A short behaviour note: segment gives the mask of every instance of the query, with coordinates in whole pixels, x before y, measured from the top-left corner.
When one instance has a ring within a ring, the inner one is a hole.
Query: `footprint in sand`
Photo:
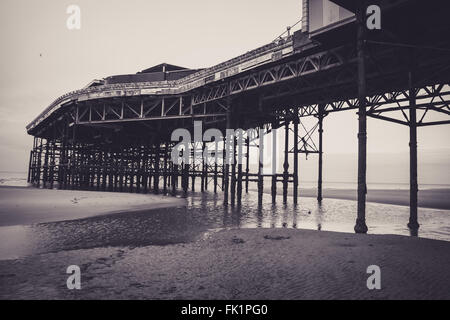
[[[232,242],[236,244],[241,244],[246,242],[243,240],[243,239],[235,237],[233,237]]]
[[[87,199],[87,197],[79,197],[81,198],[74,197],[74,199],[70,201],[74,204],[78,204],[80,200],[85,199]]]
[[[264,238],[270,240],[286,240],[291,238],[288,236],[275,236],[265,235]]]

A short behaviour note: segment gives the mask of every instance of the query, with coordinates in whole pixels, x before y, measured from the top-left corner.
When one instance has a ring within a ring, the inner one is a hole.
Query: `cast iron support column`
[[[226,133],[223,137],[223,142],[222,159],[223,159],[222,164],[222,173],[221,188],[223,192],[225,188],[225,172],[226,154]]]
[[[153,159],[151,146],[147,144],[146,146],[145,144],[146,154],[146,158],[147,178],[147,182],[148,189],[149,191],[153,189],[152,185],[153,169]]]
[[[160,148],[161,144],[159,140],[157,140],[154,146],[155,153],[154,156],[154,180],[153,182],[154,186],[153,190],[155,194],[158,194],[159,192],[159,188],[160,168]]]
[[[207,143],[203,142],[202,157],[202,163],[204,167],[204,190],[207,191],[208,191],[208,182],[209,164],[208,159],[210,158],[204,159],[204,152],[206,148],[206,144]]]
[[[48,178],[49,160],[49,151],[50,153],[49,144],[49,140],[47,137],[46,141],[44,153],[45,153],[44,156],[43,175],[43,188],[47,188]]]
[[[259,129],[259,154],[258,175],[258,204],[262,206],[263,194],[263,168],[264,148],[264,133],[263,124]]]
[[[63,173],[63,189],[67,189],[68,188],[69,174],[69,165],[70,157],[69,152],[70,154],[69,134],[69,122],[67,118],[65,121],[64,142],[64,149],[63,147],[64,152]]]
[[[294,158],[293,179],[293,202],[295,206],[298,202],[298,183],[299,185],[298,176],[298,157],[299,153],[298,146],[298,131],[299,117],[298,113],[299,111],[298,107],[295,107],[294,110],[294,142],[293,140],[294,145],[293,150],[294,154]]]
[[[243,149],[243,145],[244,137],[243,138],[244,133],[243,130],[239,130],[239,135],[238,148],[237,153],[238,151],[238,161],[237,168],[238,166],[237,181],[237,200],[239,206],[241,204],[242,196],[242,177],[243,179],[242,170]]]
[[[95,157],[97,175],[97,186],[96,190],[99,191],[100,191],[101,185],[101,150],[99,149],[97,149],[95,153],[96,153],[96,159]]]
[[[58,189],[60,190],[64,188],[65,176],[65,172],[66,172],[65,168],[66,162],[66,131],[67,133],[66,124],[66,120],[64,119],[63,121],[64,125],[62,129],[61,146],[60,150],[60,154],[58,164]]]
[[[235,204],[236,192],[236,149],[237,145],[236,140],[237,138],[235,133],[233,133],[232,137],[232,142],[231,146],[232,148],[232,156],[231,161],[232,159],[231,174],[231,204],[233,205]],[[233,129],[237,128],[233,125]]]
[[[76,186],[75,184],[76,166],[76,154],[77,150],[76,135],[76,125],[74,122],[73,124],[72,131],[73,129],[72,136],[71,154],[70,163],[71,161],[70,168],[70,175],[71,189],[74,190]]]
[[[123,192],[124,188],[124,184],[126,187],[126,180],[127,174],[126,174],[127,162],[125,162],[124,155],[125,150],[122,148],[121,152],[120,167],[119,187],[120,192]],[[147,192],[147,186],[145,186],[145,192]],[[147,151],[147,148],[144,149]],[[125,181],[124,183],[124,179],[125,177]],[[148,155],[145,156],[148,157]]]
[[[187,158],[187,162],[186,162],[183,160],[182,167],[182,187],[184,194],[184,196],[187,196],[188,186],[189,182],[189,150],[183,150],[183,159],[184,159],[185,152],[186,153],[188,154]]]
[[[245,188],[247,194],[249,190],[249,168],[250,150],[250,139],[247,135],[246,142],[246,177]],[[247,132],[249,132],[248,130]]]
[[[166,141],[165,144],[164,158],[164,162],[163,181],[163,193],[166,194],[167,194],[168,175],[167,176],[168,170],[168,166],[169,148],[169,142]]]
[[[106,191],[106,155],[105,155],[106,153],[105,149],[102,149],[100,152],[100,158],[102,166],[102,191]]]
[[[31,151],[30,154],[29,166],[28,179],[27,178],[28,183],[34,183],[34,171],[35,155],[36,141],[36,137],[33,137],[33,146]]]
[[[140,193],[141,181],[141,147],[139,146],[137,146],[135,150],[135,156],[134,158],[137,164],[136,170],[137,168],[136,175],[136,193]],[[117,179],[115,179],[115,189],[117,189]],[[115,156],[115,163],[117,158]],[[117,174],[114,176],[117,177]]]
[[[132,147],[130,148],[131,152],[129,161],[131,162],[130,177],[130,193],[133,193],[134,185],[135,166],[135,152],[134,147]],[[110,168],[110,165],[108,165],[108,168]],[[108,159],[108,164],[109,162],[109,158]],[[109,156],[109,152],[108,155]]]
[[[218,158],[218,149],[217,145],[218,143],[219,142],[215,141],[215,151],[214,158],[215,156],[214,171],[214,193],[217,193],[218,175],[218,162],[217,164]]]
[[[185,163],[183,167],[183,187],[184,195],[186,196],[187,194],[189,182],[189,163]]]
[[[42,162],[41,164],[42,158],[42,152],[43,148],[42,146],[43,142],[41,141],[44,139],[40,138],[39,141],[40,141],[39,146],[38,158],[37,173],[37,185],[38,189],[40,187],[41,173],[41,168]]]
[[[205,142],[202,142],[202,153],[201,176],[201,191],[202,193],[205,192],[205,160],[203,155],[205,150]]]
[[[357,10],[357,53],[358,75],[358,88],[359,108],[358,112],[359,118],[358,149],[358,193],[357,216],[356,224],[354,229],[356,233],[367,233],[368,228],[367,228],[365,220],[366,198],[367,189],[366,184],[366,165],[367,155],[366,151],[367,135],[366,97],[365,60],[365,16],[365,10],[364,1],[361,1]]]
[[[228,136],[228,134],[227,130],[225,130],[224,141],[224,187],[223,185],[224,193],[224,204],[227,205],[228,203],[229,181],[230,158],[231,154],[229,153],[232,141],[230,141],[232,136]],[[230,129],[231,127],[231,107],[230,103],[227,103],[226,122],[226,129]]]
[[[409,142],[410,150],[410,216],[408,226],[411,230],[416,232],[419,228],[418,217],[418,191],[417,168],[417,130],[416,107],[416,96],[415,89],[413,83],[413,75],[411,71],[409,73],[409,102],[410,106],[409,111],[409,122],[410,144]]]
[[[49,175],[50,181],[50,189],[53,189],[54,183],[54,179],[56,160],[55,162],[56,153],[55,155],[57,146],[55,140],[52,140],[51,146],[52,146],[51,150],[50,159],[50,170]],[[54,135],[53,139],[57,138]]]
[[[277,148],[277,136],[275,132],[276,122],[273,122],[272,125],[272,184],[271,189],[272,203],[276,203],[277,185],[277,155],[278,157]]]
[[[175,165],[173,162],[172,164],[172,176],[171,180],[172,188],[172,194],[174,195],[176,194],[176,190],[178,178],[178,165]]]
[[[33,150],[30,151],[29,164],[28,169],[27,182],[30,183],[31,179],[32,162],[33,154]]]
[[[32,153],[33,157],[32,160],[31,171],[30,176],[31,174],[30,181],[34,186],[35,179],[35,175],[36,159],[36,152],[37,138],[35,137],[33,137],[33,146]]]
[[[108,171],[108,191],[113,193],[114,189],[114,156],[112,148],[113,147],[109,147],[107,155]],[[135,152],[133,148],[133,152],[132,156],[133,158],[132,162],[133,180],[133,184],[134,182],[135,162]]]
[[[283,176],[283,203],[286,204],[287,202],[288,187],[289,173],[289,163],[288,159],[289,151],[289,122],[287,118],[285,120],[285,143],[284,160],[283,169],[284,167]]]
[[[192,180],[191,189],[193,191],[195,191],[195,180],[197,171],[196,168],[197,147],[196,142],[193,142],[192,145],[192,169],[191,182]]]
[[[322,195],[322,181],[323,159],[323,127],[324,109],[324,105],[320,103],[319,107],[318,122],[319,144],[319,149],[318,170],[318,187],[317,198],[318,202],[321,202],[323,198]]]

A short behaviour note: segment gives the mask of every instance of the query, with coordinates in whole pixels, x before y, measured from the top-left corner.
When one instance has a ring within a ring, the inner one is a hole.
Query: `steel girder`
[[[203,103],[221,99],[230,96],[260,88],[264,88],[268,86],[292,79],[305,76],[314,73],[324,71],[328,69],[341,66],[348,62],[348,47],[343,47],[312,54],[307,56],[297,55],[296,58],[278,62],[263,68],[258,69],[230,79],[220,83],[211,85],[194,91],[192,98],[192,105],[198,105]]]
[[[447,120],[436,122],[425,122],[426,114],[431,111],[437,112],[450,117],[450,83],[442,83],[440,84],[426,86],[416,89],[416,101],[417,99],[416,109],[425,111],[423,115],[419,120],[417,126],[423,126],[449,123],[450,118]],[[386,120],[390,120],[380,114],[384,113],[398,111],[402,113],[405,121],[398,120],[391,118],[396,122],[407,125],[409,121],[408,117],[404,110],[409,109],[409,94],[407,90],[399,90],[371,96],[367,98],[367,103],[368,109],[367,114],[372,117]],[[293,106],[289,108],[292,114],[295,107],[299,108],[299,117],[312,116],[317,116],[319,113],[319,105],[324,104],[324,113],[328,113],[347,110],[357,109],[359,104],[359,100],[356,98],[324,103],[316,103],[308,105],[298,106]]]

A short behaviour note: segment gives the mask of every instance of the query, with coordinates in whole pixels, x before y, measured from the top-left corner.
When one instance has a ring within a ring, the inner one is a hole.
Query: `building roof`
[[[96,86],[104,85],[104,80],[101,80],[95,79],[93,80],[86,85],[83,89],[85,89]]]
[[[187,68],[182,67],[170,64],[164,63],[162,63],[157,65],[141,71],[137,74],[146,73],[163,72],[176,71],[183,70],[187,70]]]

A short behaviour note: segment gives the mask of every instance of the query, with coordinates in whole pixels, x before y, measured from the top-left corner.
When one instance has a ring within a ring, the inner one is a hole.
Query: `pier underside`
[[[105,191],[170,193],[185,192],[200,186],[200,191],[224,192],[224,203],[239,204],[243,192],[248,191],[250,183],[256,183],[261,204],[265,176],[272,177],[272,199],[276,202],[277,186],[281,184],[284,202],[288,202],[288,190],[292,187],[293,203],[298,201],[299,154],[318,154],[318,200],[322,201],[323,118],[339,111],[357,110],[359,117],[359,167],[358,190],[359,198],[357,232],[367,232],[364,220],[366,184],[366,118],[370,117],[410,127],[411,169],[411,212],[410,227],[417,230],[417,127],[450,123],[450,60],[449,23],[445,12],[431,5],[427,9],[418,10],[419,3],[412,0],[410,5],[388,13],[383,19],[383,30],[373,32],[364,31],[362,13],[356,9],[357,21],[344,30],[320,35],[311,40],[301,32],[282,41],[293,48],[292,53],[280,56],[275,45],[271,61],[236,73],[232,64],[223,71],[226,75],[219,81],[208,81],[208,75],[202,80],[204,84],[173,94],[144,94],[139,86],[99,87],[86,93],[76,95],[61,104],[40,121],[27,129],[35,137],[30,159],[28,181],[38,187]],[[202,142],[191,141],[190,161],[175,165],[171,160],[171,153],[178,140],[172,142],[171,135],[176,128],[188,129],[194,138],[194,121],[202,121],[203,131],[214,128],[223,132],[220,141]],[[284,142],[281,147],[284,157],[281,173],[274,169],[270,175],[264,175],[262,163],[256,168],[249,165],[252,150],[262,155],[264,147],[263,135],[276,129],[284,132]],[[232,136],[231,146],[236,146],[238,137],[244,141],[242,148],[232,148],[232,157],[239,160],[228,163],[222,159],[211,165],[195,154],[206,147],[214,149],[214,155],[226,153],[225,130],[238,129],[259,129],[255,135]],[[305,126],[304,117],[313,117],[317,120],[314,126]],[[438,120],[429,117],[432,113],[439,114]],[[114,92],[120,92],[101,96],[103,91]]]

